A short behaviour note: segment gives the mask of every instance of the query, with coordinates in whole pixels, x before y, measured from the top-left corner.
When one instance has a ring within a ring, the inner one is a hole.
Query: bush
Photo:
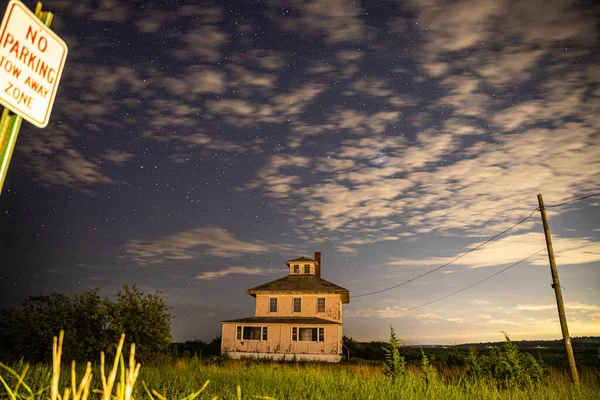
[[[394,329],[390,325],[390,340],[387,348],[383,347],[386,354],[384,363],[385,367],[385,374],[393,378],[404,375],[406,366],[405,359],[399,353],[399,343],[396,337]]]
[[[428,385],[434,380],[436,376],[436,372],[434,368],[430,363],[428,358],[425,354],[423,350],[424,349],[421,349],[421,353],[422,357],[421,364],[422,369],[421,372],[421,378],[426,385]]]
[[[468,359],[470,369],[469,374],[474,377],[479,379],[484,378],[491,378],[495,379],[500,387],[516,386],[521,387],[532,385],[540,381],[544,375],[544,370],[533,356],[528,353],[521,353],[517,345],[510,340],[509,336],[505,333],[505,342],[502,349],[494,348],[488,356],[478,356],[474,349],[470,349]]]

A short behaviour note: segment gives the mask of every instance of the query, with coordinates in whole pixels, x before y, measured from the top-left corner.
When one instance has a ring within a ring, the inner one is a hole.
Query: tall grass
[[[197,399],[374,399],[521,399],[525,400],[548,399],[600,399],[600,374],[594,369],[581,371],[581,388],[576,390],[565,371],[551,370],[538,383],[516,386],[501,386],[492,377],[479,378],[470,376],[464,368],[431,370],[423,368],[434,368],[426,362],[422,366],[408,365],[405,373],[393,379],[386,375],[384,366],[306,363],[264,363],[253,361],[228,360],[218,364],[205,365],[198,359],[163,365],[158,367],[145,366],[140,369],[133,359],[134,349],[129,353],[129,366],[125,366],[124,357],[119,353],[113,362],[111,371],[105,370],[102,363],[90,366],[89,385],[88,399],[125,400],[125,392],[132,399],[182,399],[191,400],[195,395]],[[77,393],[82,386],[83,379],[73,381],[73,375],[61,373],[55,382],[57,368],[41,364],[28,367],[21,362],[0,370],[0,400],[70,400],[65,392]],[[83,377],[86,373],[86,365],[72,365],[75,377]],[[114,370],[113,386],[107,393]],[[79,400],[85,400],[82,389]],[[62,371],[69,370],[68,366],[62,365]]]

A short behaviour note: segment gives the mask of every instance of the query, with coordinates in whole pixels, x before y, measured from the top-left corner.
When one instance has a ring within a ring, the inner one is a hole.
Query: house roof
[[[284,277],[255,287],[247,290],[246,292],[254,297],[259,293],[288,293],[292,294],[301,293],[324,293],[341,294],[343,304],[349,303],[349,291],[346,289],[316,276],[312,275],[288,275]]]
[[[341,325],[341,322],[339,322],[313,317],[248,317],[244,318],[222,321],[220,321],[221,323],[238,322],[242,323],[281,324],[313,325],[323,325],[328,324]]]
[[[308,261],[312,262],[316,261],[316,260],[305,257],[300,257],[298,258],[286,261],[286,263],[295,262],[301,262]]]

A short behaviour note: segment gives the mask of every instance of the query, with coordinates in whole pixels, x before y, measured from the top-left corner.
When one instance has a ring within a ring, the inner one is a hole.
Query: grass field
[[[439,371],[436,378],[428,383],[422,380],[419,367],[409,367],[407,375],[394,380],[384,375],[383,368],[378,366],[306,364],[271,364],[237,361],[228,361],[220,365],[203,365],[199,362],[181,363],[156,367],[142,367],[132,394],[133,399],[150,398],[141,382],[168,399],[182,399],[198,390],[209,380],[208,387],[196,398],[201,399],[237,399],[237,385],[240,385],[243,399],[269,398],[282,399],[498,399],[600,399],[600,376],[596,370],[581,371],[582,380],[579,392],[573,388],[566,373],[561,371],[551,371],[541,383],[531,387],[499,389],[495,381],[473,380],[464,377],[464,372],[458,369]],[[32,397],[22,386],[14,398],[21,399],[50,399],[50,381],[52,367],[48,365],[35,365],[30,368],[25,378],[26,383],[34,394]],[[99,367],[91,370],[93,375],[91,389],[102,389]],[[59,393],[71,385],[69,373],[62,373],[59,385]],[[18,380],[5,370],[1,373],[8,386],[14,388]],[[8,392],[0,389],[3,399],[11,398]],[[101,398],[101,394],[92,392],[89,399]],[[84,371],[83,365],[78,371],[78,376],[82,376]],[[21,365],[13,365],[18,369]]]
[[[540,380],[525,380],[518,384],[489,378],[475,378],[466,367],[440,367],[409,365],[403,373],[394,378],[386,375],[384,365],[331,364],[296,362],[277,362],[226,360],[216,358],[209,361],[194,357],[190,359],[177,359],[159,366],[141,366],[134,361],[135,350],[132,345],[127,361],[121,355],[124,338],[123,334],[114,360],[101,358],[100,365],[61,365],[62,334],[53,344],[53,365],[39,364],[30,366],[21,362],[10,366],[0,364],[0,400],[84,400],[88,399],[117,400],[146,399],[155,400],[178,399],[332,399],[521,399],[595,399],[600,399],[600,371],[594,367],[580,370],[581,384],[577,389],[571,382],[565,370],[547,369]]]

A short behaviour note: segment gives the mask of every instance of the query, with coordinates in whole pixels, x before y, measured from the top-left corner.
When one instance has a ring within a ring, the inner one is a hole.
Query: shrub
[[[390,325],[390,340],[388,346],[383,348],[385,352],[385,359],[384,363],[386,376],[387,375],[394,378],[405,374],[405,370],[406,364],[405,359],[399,353],[399,343],[394,330]]]
[[[479,379],[484,378],[491,378],[495,379],[500,387],[516,386],[521,387],[532,385],[540,381],[544,375],[544,371],[536,359],[530,353],[521,353],[517,345],[509,339],[508,334],[504,333],[506,340],[501,349],[493,348],[488,356],[478,356],[474,349],[470,349],[468,359],[470,369],[469,373],[471,376]]]
[[[436,372],[434,368],[430,363],[428,358],[425,354],[422,348],[421,351],[421,356],[422,354],[421,365],[422,368],[421,373],[421,378],[425,383],[427,385],[431,383],[435,378],[436,374]]]

